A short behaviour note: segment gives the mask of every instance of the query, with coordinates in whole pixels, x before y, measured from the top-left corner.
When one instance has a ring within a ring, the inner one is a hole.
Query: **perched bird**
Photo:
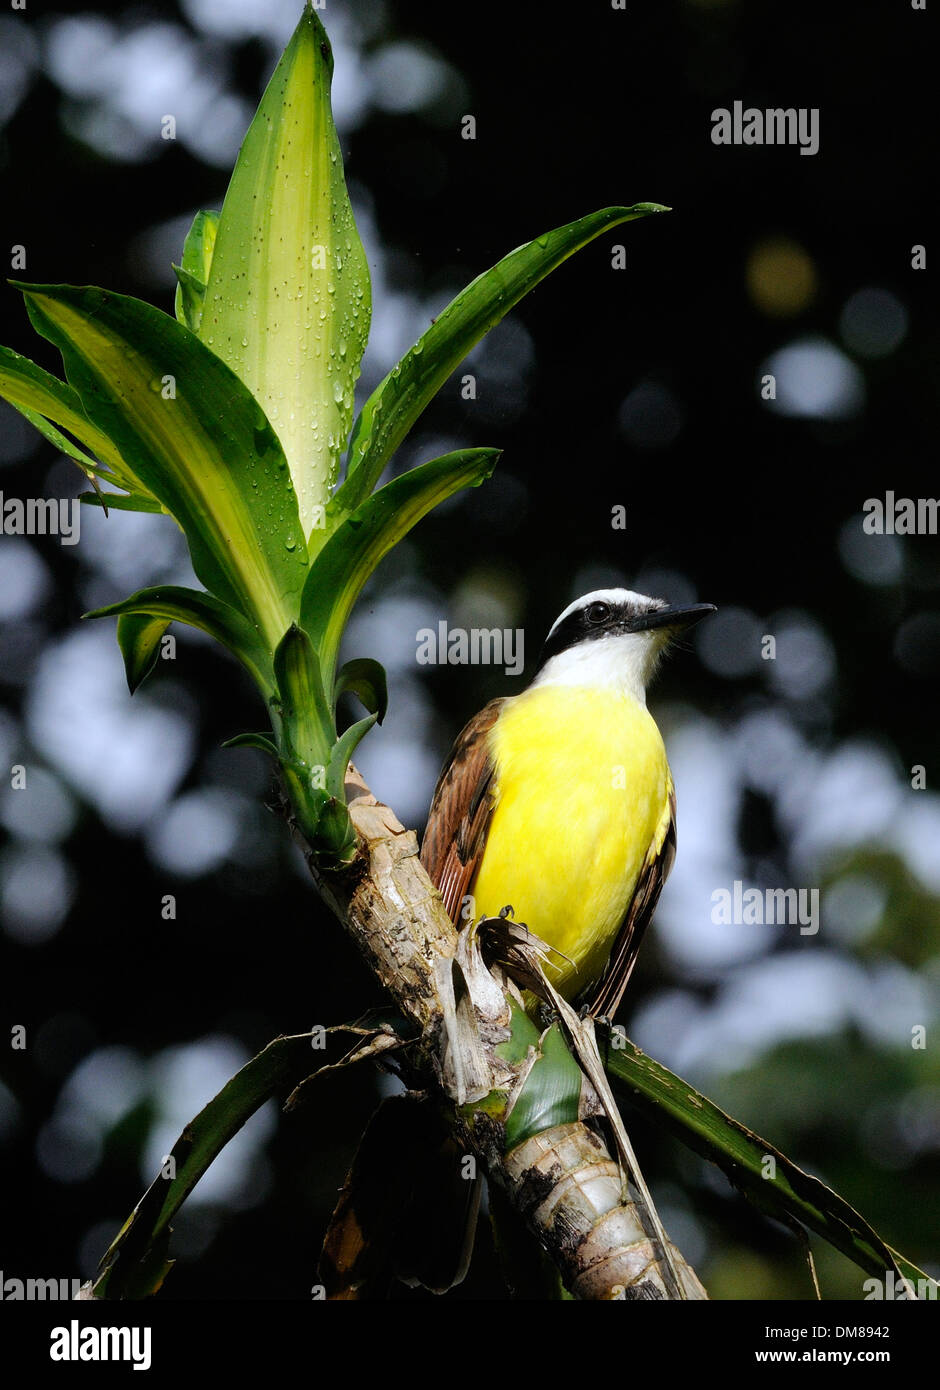
[[[715,608],[707,603],[679,607],[620,588],[594,591],[577,599],[557,618],[543,646],[534,680],[520,695],[492,700],[464,727],[444,767],[433,800],[420,856],[453,921],[498,915],[505,907],[556,951],[546,968],[562,996],[586,1004],[593,1015],[614,1017],[675,854],[675,793],[661,734],[646,706],[646,688],[669,641]]]

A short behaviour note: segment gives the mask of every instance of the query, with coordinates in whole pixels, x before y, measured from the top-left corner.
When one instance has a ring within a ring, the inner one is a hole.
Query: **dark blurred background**
[[[936,793],[940,562],[936,537],[863,534],[865,499],[936,493],[937,329],[911,247],[925,243],[935,161],[929,16],[902,4],[778,5],[737,0],[476,6],[331,0],[321,13],[335,50],[334,108],[373,281],[373,333],[361,380],[364,396],[459,288],[521,241],[607,204],[659,200],[674,212],[615,230],[565,264],[481,345],[427,413],[395,467],[465,444],[505,449],[494,480],[435,513],[385,563],[350,626],[347,653],[377,656],[391,673],[391,713],[357,759],[377,793],[420,829],[440,763],[462,722],[488,698],[524,685],[492,667],[418,667],[414,634],[434,624],[525,628],[529,669],[550,621],[580,591],[613,583],[721,608],[664,670],[650,704],[664,731],[679,793],[679,856],[620,1017],[634,1039],[855,1204],[893,1247],[940,1275],[938,984],[940,980],[940,799]],[[79,624],[79,614],[151,582],[187,580],[187,554],[170,519],[83,509],[81,541],[0,536],[0,924],[3,952],[0,1037],[24,1024],[27,1049],[0,1048],[0,1136],[4,1165],[0,1262],[5,1277],[88,1275],[186,1121],[273,1035],[351,1019],[378,999],[371,980],[316,896],[276,814],[263,755],[219,745],[260,720],[253,689],[217,647],[179,629],[177,652],[130,701],[111,623]],[[0,17],[0,248],[26,247],[20,279],[102,284],[172,308],[172,262],[196,208],[219,207],[243,131],[299,13],[299,0],[168,0],[160,5],[37,5]],[[307,1298],[325,1223],[362,1128],[390,1081],[365,1068],[323,1079],[318,1102],[285,1118],[269,1105],[217,1161],[178,1218],[167,1298]],[[627,1112],[641,1158],[670,1232],[716,1298],[812,1298],[812,1285],[794,1235],[749,1208],[718,1172]],[[0,408],[0,487],[6,497],[76,495],[79,472],[6,406]],[[820,108],[820,150],[714,147],[710,111],[744,104]],[[748,886],[819,887],[822,928],[713,925],[711,894],[738,879]],[[32,334],[17,293],[2,288],[3,341],[59,372],[52,348]],[[864,1274],[814,1239],[824,1295],[860,1299]],[[486,1234],[461,1298],[503,1297]],[[474,373],[478,398],[462,400],[460,374]],[[12,765],[26,765],[27,789],[10,788]],[[164,114],[176,116],[177,140],[159,138]],[[760,398],[764,374],[776,375],[776,401]],[[460,138],[464,115],[476,116],[477,139]],[[164,895],[176,896],[176,920],[161,919]],[[911,1048],[914,1026],[927,1027],[927,1049]],[[765,634],[776,636],[776,660],[760,656]]]

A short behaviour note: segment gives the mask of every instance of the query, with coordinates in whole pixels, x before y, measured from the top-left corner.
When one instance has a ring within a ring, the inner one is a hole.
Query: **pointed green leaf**
[[[152,671],[158,659],[161,640],[169,625],[167,619],[137,612],[125,612],[118,617],[117,628],[117,639],[124,660],[126,676],[130,693],[134,692]]]
[[[349,762],[355,749],[368,731],[376,724],[378,716],[373,712],[345,730],[334,746],[331,755],[327,773],[327,790],[338,799],[345,800],[344,787],[346,774]]]
[[[334,706],[342,694],[349,692],[356,694],[366,708],[377,716],[377,722],[381,723],[387,710],[388,704],[387,675],[380,663],[371,658],[356,658],[345,663],[337,677],[334,690]]]
[[[164,621],[164,627],[171,621],[180,621],[206,632],[228,648],[245,666],[264,695],[273,691],[274,680],[271,660],[255,628],[236,610],[209,594],[177,586],[168,585],[142,590],[119,602],[84,614],[87,619],[129,615],[143,616]]]
[[[147,491],[123,461],[120,454],[106,434],[97,428],[86,416],[78,392],[31,361],[8,348],[0,346],[0,394],[17,409],[53,444],[74,459],[88,476],[96,473],[120,486],[143,494]],[[83,452],[61,433],[61,429],[67,430],[84,444],[94,457]],[[103,470],[96,460],[107,466]]]
[[[325,697],[317,655],[308,635],[297,624],[292,624],[277,648],[274,658],[274,673],[280,701],[280,711],[285,727],[295,735],[294,748],[303,755],[324,753],[332,744],[334,736],[333,715]]]
[[[176,318],[194,331],[198,330],[214,249],[219,215],[216,211],[205,210],[197,213],[184,243],[181,267],[173,266],[179,282],[175,302]]]
[[[122,510],[158,514],[167,514],[165,509],[158,500],[147,494],[129,493],[131,494],[105,492],[79,493],[80,503],[102,507],[105,511]]]
[[[182,261],[182,268],[202,283],[208,284],[220,216],[217,210],[201,210],[196,215],[184,242]]]
[[[73,460],[90,481],[94,483],[97,477],[108,478],[112,476],[96,460],[79,448],[51,422],[31,409],[20,407],[20,413],[54,446]]]
[[[385,485],[338,526],[314,562],[302,596],[301,623],[310,636],[319,655],[323,681],[328,685],[332,682],[341,634],[362,588],[384,555],[408,533],[431,509],[462,488],[477,486],[490,475],[501,451],[492,449],[468,449],[454,452],[418,466]]]
[[[297,828],[324,863],[334,864],[351,857],[355,847],[355,835],[349,820],[341,785],[337,789],[330,783],[331,769],[343,752],[336,753],[335,725],[332,709],[326,698],[318,658],[308,635],[293,624],[275,652],[274,665],[278,694],[270,703],[282,778],[288,794]]]
[[[332,58],[323,25],[309,4],[274,74],[243,143],[222,210],[199,333],[205,343],[237,372],[264,409],[281,442],[294,478],[305,535],[315,527],[333,482],[352,418],[353,390],[369,329],[371,295],[367,262],[352,216],[330,104]]]
[[[226,749],[230,748],[249,747],[258,749],[276,758],[278,754],[277,746],[269,735],[258,733],[243,733],[223,742],[221,746]]]
[[[323,808],[318,822],[316,835],[312,843],[317,853],[318,860],[324,868],[333,868],[355,856],[356,836],[349,817],[344,795],[329,797]]]
[[[206,286],[183,268],[173,263],[173,269],[178,281],[176,293],[176,314],[177,320],[194,331],[198,330],[205,298]]]
[[[582,1078],[581,1069],[570,1052],[558,1023],[553,1023],[541,1040],[539,1057],[534,1063],[506,1120],[505,1144],[507,1152],[531,1137],[549,1128],[578,1121]]]
[[[290,804],[293,821],[310,848],[319,848],[321,844],[319,833],[323,816],[331,799],[325,788],[326,761],[311,763],[297,756],[291,756],[279,747],[278,760],[281,778]]]
[[[657,1123],[674,1133],[684,1144],[722,1168],[733,1185],[772,1217],[786,1215],[819,1234],[862,1268],[876,1274],[891,1268],[916,1281],[923,1273],[889,1248],[857,1211],[822,1182],[803,1171],[767,1141],[741,1125],[693,1087],[647,1055],[629,1040],[624,1039],[604,1056],[604,1065],[615,1088]],[[767,1157],[773,1158],[773,1176],[768,1176]]]
[[[151,1267],[155,1250],[163,1252],[173,1216],[222,1149],[256,1111],[277,1092],[292,1088],[315,1068],[309,1035],[278,1037],[241,1069],[185,1128],[172,1148],[175,1176],[169,1179],[160,1173],[135,1208],[101,1260],[102,1271],[95,1285],[96,1296],[111,1299],[133,1297],[141,1285],[141,1271]],[[151,1292],[148,1280],[143,1280],[144,1292]]]
[[[356,421],[349,446],[346,480],[335,496],[333,507],[353,511],[375,487],[388,461],[447,378],[471,348],[531,290],[569,256],[612,227],[669,209],[650,202],[627,207],[607,208],[552,231],[514,250],[462,291],[372,393]]]
[[[345,800],[344,786],[349,761],[362,738],[377,722],[381,723],[387,710],[388,697],[386,672],[380,663],[370,658],[356,658],[344,664],[337,677],[334,688],[334,707],[342,693],[354,693],[370,712],[368,716],[354,723],[340,736],[331,753],[327,776],[327,789],[338,799]]]
[[[145,486],[176,518],[187,536],[196,574],[207,589],[257,623],[271,650],[288,625],[307,573],[307,557],[291,482],[279,443],[263,413],[239,379],[185,327],[153,307],[135,299],[92,288],[22,285],[35,327],[62,350],[70,383],[79,391],[86,415],[116,443]]]

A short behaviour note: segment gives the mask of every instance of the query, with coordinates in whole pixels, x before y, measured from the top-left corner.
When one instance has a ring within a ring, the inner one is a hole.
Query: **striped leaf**
[[[322,741],[324,733],[333,729],[333,716],[325,696],[317,655],[308,635],[298,625],[292,625],[280,643],[274,657],[274,671],[282,718],[299,742],[298,752],[320,755],[326,751]]]
[[[204,304],[206,286],[194,276],[181,267],[174,264],[172,267],[177,277],[177,284],[175,304],[177,320],[194,331],[198,330]]]
[[[273,692],[274,680],[271,659],[253,626],[236,610],[208,594],[178,586],[167,585],[142,590],[119,602],[83,614],[86,619],[113,617],[119,618],[119,641],[121,636],[121,620],[132,617],[140,620],[138,645],[140,650],[133,653],[135,675],[141,669],[145,655],[146,631],[143,620],[152,622],[151,636],[160,622],[164,631],[171,621],[179,621],[204,631],[228,648],[243,664],[263,692]],[[128,625],[125,629],[129,642],[135,640],[135,629]],[[127,677],[132,691],[144,676],[132,681],[130,669]]]
[[[86,415],[117,445],[145,486],[178,521],[187,536],[196,575],[209,591],[252,620],[271,650],[289,624],[307,573],[307,558],[291,482],[280,445],[263,412],[237,377],[185,327],[153,307],[135,299],[92,288],[22,285],[35,328],[61,349],[70,383],[79,393]]]
[[[80,397],[72,387],[56,378],[33,362],[8,348],[0,346],[0,394],[17,409],[56,447],[73,459],[88,477],[98,476],[140,494],[146,491],[122,459],[111,440],[89,420],[84,411]],[[83,444],[89,453],[84,452],[62,433],[65,429]]]
[[[365,582],[385,555],[435,506],[461,489],[480,485],[491,473],[501,452],[494,449],[469,449],[451,453],[413,468],[378,491],[339,525],[313,563],[302,597],[301,623],[310,636],[319,655],[324,687],[331,689],[339,645],[345,625]]]
[[[202,340],[234,370],[263,407],[280,440],[293,475],[305,535],[323,523],[320,508],[326,504],[352,420],[354,387],[369,331],[371,300],[368,266],[352,215],[330,101],[332,58],[325,30],[309,4],[273,75],[243,143],[223,205],[199,330]]]
[[[556,267],[582,247],[616,225],[668,210],[659,204],[645,203],[604,209],[523,244],[477,278],[458,295],[372,393],[356,421],[350,442],[346,480],[336,495],[331,511],[355,509],[373,491],[388,461],[450,374],[475,344]]]
[[[104,1299],[142,1298],[154,1293],[166,1272],[165,1254],[173,1217],[215,1158],[254,1113],[278,1090],[288,1089],[312,1071],[310,1035],[275,1038],[257,1057],[243,1067],[184,1129],[171,1150],[175,1175],[170,1180],[160,1173],[132,1211],[100,1261],[94,1296]]]
[[[274,657],[276,697],[271,703],[272,722],[278,749],[282,777],[290,796],[294,817],[307,842],[316,849],[334,852],[346,848],[353,840],[345,805],[329,789],[328,773],[335,736],[335,727],[332,710],[326,697],[317,654],[306,632],[293,623],[279,645]]]

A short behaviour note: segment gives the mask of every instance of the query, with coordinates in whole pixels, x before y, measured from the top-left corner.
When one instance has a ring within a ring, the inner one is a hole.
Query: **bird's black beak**
[[[687,628],[708,614],[716,611],[716,606],[708,603],[680,606],[672,606],[650,611],[636,617],[630,624],[630,631],[643,631],[663,627]]]

